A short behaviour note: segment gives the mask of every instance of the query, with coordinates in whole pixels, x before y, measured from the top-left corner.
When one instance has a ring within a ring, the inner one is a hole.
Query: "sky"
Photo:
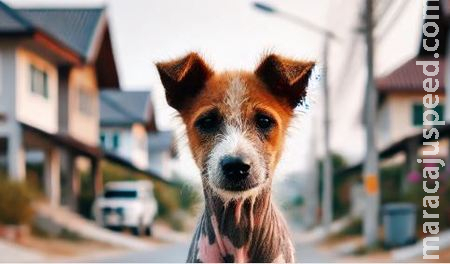
[[[152,90],[159,129],[175,129],[180,132],[180,125],[173,110],[168,107],[165,101],[163,90],[153,62],[175,58],[191,51],[196,51],[202,54],[215,70],[234,69],[253,70],[263,54],[269,51],[275,52],[295,58],[320,61],[322,50],[322,35],[306,27],[293,23],[283,18],[256,10],[251,1],[243,0],[193,0],[187,1],[163,0],[67,0],[63,1],[51,0],[6,0],[9,5],[20,7],[53,7],[106,6],[115,54],[122,90]],[[308,171],[312,161],[311,149],[312,119],[314,115],[314,99],[311,105],[308,111],[299,111],[299,117],[293,122],[279,173],[283,175],[299,171]],[[320,27],[325,27],[328,0],[312,1],[300,0],[266,1],[265,3],[304,19]],[[182,172],[196,170],[183,140],[179,140],[182,144],[182,154],[179,166]],[[310,86],[319,89],[318,81]],[[316,94],[315,90],[310,94]]]

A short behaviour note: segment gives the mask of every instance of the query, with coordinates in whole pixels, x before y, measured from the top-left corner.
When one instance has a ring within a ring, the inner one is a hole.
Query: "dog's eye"
[[[195,126],[203,133],[212,133],[216,132],[219,128],[221,121],[219,114],[216,112],[211,112],[201,117],[195,122]]]
[[[255,118],[256,125],[258,129],[259,129],[263,132],[267,132],[275,125],[275,121],[269,116],[267,114],[259,113],[258,113]]]

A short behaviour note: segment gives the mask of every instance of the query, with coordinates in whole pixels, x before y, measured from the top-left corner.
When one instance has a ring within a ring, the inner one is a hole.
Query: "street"
[[[162,262],[166,263],[185,262],[188,252],[189,242],[184,242],[180,243],[176,243],[162,246],[155,249],[156,250],[136,251],[119,256],[97,260],[91,260],[94,262],[98,262],[103,263],[107,262],[118,263],[133,262],[137,263],[148,262]],[[312,263],[320,263],[336,261],[336,258],[316,249],[313,244],[301,243],[296,243],[296,260],[298,261]]]
[[[166,245],[159,247],[154,250],[136,251],[124,254],[124,255],[109,258],[98,260],[93,260],[93,262],[106,263],[120,263],[133,262],[138,263],[147,262],[180,263],[185,262],[188,252],[189,242],[184,242],[182,243],[177,243]]]

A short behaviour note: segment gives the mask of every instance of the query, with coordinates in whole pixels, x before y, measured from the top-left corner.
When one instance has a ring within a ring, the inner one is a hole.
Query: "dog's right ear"
[[[166,62],[155,63],[160,76],[161,81],[165,89],[166,97],[168,104],[180,112],[185,107],[187,102],[195,97],[201,90],[203,88],[205,83],[213,74],[212,70],[197,53],[192,52],[181,58]]]

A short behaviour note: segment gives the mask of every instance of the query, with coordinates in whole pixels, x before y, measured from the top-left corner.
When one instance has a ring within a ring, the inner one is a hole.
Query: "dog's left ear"
[[[273,54],[269,54],[264,58],[255,71],[255,73],[260,80],[264,82],[272,93],[274,95],[284,100],[293,108],[294,108],[303,100],[306,95],[306,90],[312,70],[315,65],[315,62],[307,61],[296,61]]]

